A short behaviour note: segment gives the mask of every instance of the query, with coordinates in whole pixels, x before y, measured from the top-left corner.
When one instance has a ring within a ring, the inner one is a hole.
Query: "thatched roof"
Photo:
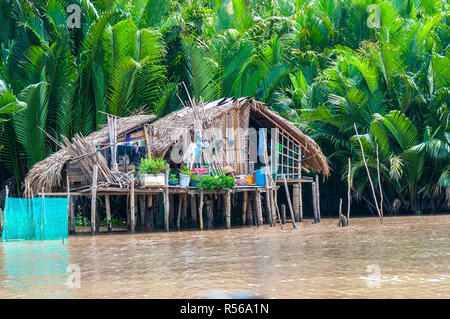
[[[248,127],[249,117],[250,111],[271,122],[285,131],[303,147],[302,154],[304,158],[301,165],[322,174],[329,176],[329,168],[327,159],[318,145],[314,140],[305,134],[291,122],[284,118],[278,113],[271,110],[262,103],[250,97],[242,98],[224,98],[204,105],[204,118],[211,119],[214,127]],[[171,146],[179,142],[183,136],[182,129],[193,129],[194,125],[193,120],[193,112],[191,107],[186,107],[157,120],[152,124],[154,136],[151,143],[152,153],[157,156],[164,156]]]
[[[65,165],[72,157],[72,156],[67,146],[60,150],[47,157],[47,158],[35,164],[28,173],[25,179],[25,194],[32,195],[42,191],[51,191],[52,188],[61,186],[66,183],[62,181],[61,173]],[[156,115],[134,115],[126,118],[118,118],[116,124],[118,136],[140,126],[156,118]],[[89,143],[93,146],[97,146],[108,143],[108,126],[85,137],[84,136],[84,141]]]

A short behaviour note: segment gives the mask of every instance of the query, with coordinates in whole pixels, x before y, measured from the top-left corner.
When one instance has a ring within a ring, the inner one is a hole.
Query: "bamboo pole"
[[[182,200],[183,200],[181,196],[182,195],[177,196],[179,197],[178,204],[177,221],[177,229],[180,230],[181,228],[180,223],[181,225],[181,220],[182,204]]]
[[[281,206],[281,218],[282,224],[286,224],[286,207],[283,203]]]
[[[183,193],[185,194],[182,194],[183,200],[182,221],[182,225],[185,226],[186,224],[187,215],[188,201],[188,197],[187,193]]]
[[[320,197],[319,184],[319,180],[318,175],[315,176],[315,180],[316,186],[315,184],[316,192],[316,206],[319,219],[319,221],[321,217],[320,204]]]
[[[231,195],[228,191],[225,195],[225,209],[226,223],[226,227],[229,229],[231,226]]]
[[[139,203],[140,221],[140,230],[144,231],[145,227],[145,221],[146,201],[146,196],[144,195],[139,195],[138,200],[139,198]]]
[[[93,176],[93,183],[91,189],[91,231],[92,235],[95,235],[96,231],[96,216],[97,212],[96,207],[96,199],[97,185],[98,165],[94,163]]]
[[[320,223],[320,219],[317,212],[317,200],[316,183],[314,182],[311,183],[312,191],[312,200],[313,204],[314,224],[318,224]]]
[[[109,195],[105,195],[105,202],[106,210],[107,224],[108,232],[111,232],[112,230],[111,214],[110,205],[110,200]]]
[[[299,212],[300,208],[299,199],[299,190],[298,183],[295,183],[291,186],[293,186],[293,201],[292,201],[294,213],[295,221],[298,222],[300,221],[300,216]]]
[[[302,182],[298,183],[299,187],[299,216],[300,222],[303,221],[303,207],[302,190]]]
[[[164,191],[164,221],[165,231],[168,232],[169,232],[169,218],[170,204],[168,187],[166,184]]]
[[[376,209],[380,219],[381,223],[383,223],[383,221],[378,204],[377,198],[376,197],[374,188],[372,180],[368,166],[365,158],[364,149],[362,143],[360,139],[359,134],[356,127],[356,125],[354,122],[354,128],[357,135],[358,140],[361,148],[363,161],[365,166],[368,177],[370,184],[374,200]]]
[[[192,222],[196,223],[197,221],[197,203],[196,196],[197,195],[194,194],[190,195],[190,204],[191,214]]]
[[[260,191],[258,190],[257,189],[255,197],[256,203],[257,221],[257,226],[261,226],[263,225],[262,208],[261,204]]]
[[[69,234],[74,234],[75,232],[75,226],[74,211],[75,209],[74,198],[70,193],[70,184],[68,176],[66,175],[67,190],[69,202],[68,206],[69,211],[68,215],[69,221]]]
[[[381,219],[383,222],[383,193],[381,183],[380,170],[379,166],[380,166],[379,156],[378,149],[378,144],[376,144],[376,148],[377,166],[377,172],[378,184],[380,195],[380,209]]]
[[[203,230],[203,207],[204,197],[203,190],[201,190],[200,193],[198,212],[199,216],[199,222],[200,230]]]
[[[249,193],[248,198],[247,204],[246,219],[246,225],[253,225],[253,213],[252,209],[253,197],[254,197],[253,193]]]
[[[243,199],[242,200],[242,225],[245,225],[246,223],[247,204],[248,200],[248,192],[244,191],[242,194]]]
[[[350,215],[351,197],[351,187],[350,183],[351,167],[351,160],[349,156],[348,161],[348,172],[347,181],[348,185],[347,198],[347,225],[349,222]]]
[[[135,205],[135,197],[134,178],[134,174],[131,174],[131,180],[130,201],[130,211],[131,229],[131,233],[134,233],[135,231],[136,222]]]
[[[292,219],[293,227],[294,229],[298,228],[296,226],[295,219],[291,202],[290,195],[288,188],[288,187],[285,175],[283,173],[283,178],[286,194],[287,199],[290,212],[291,219]]]

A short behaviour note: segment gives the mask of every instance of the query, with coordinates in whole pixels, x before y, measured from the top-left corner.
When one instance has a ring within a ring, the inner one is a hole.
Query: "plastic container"
[[[251,176],[246,176],[246,180],[248,181],[248,185],[252,185],[253,183],[253,177]]]
[[[263,168],[256,169],[256,185],[259,186],[264,186],[266,185],[265,176],[265,167],[261,167]]]
[[[191,177],[190,175],[182,174],[180,172],[179,179],[179,185],[182,186],[189,186],[190,180],[191,182]]]

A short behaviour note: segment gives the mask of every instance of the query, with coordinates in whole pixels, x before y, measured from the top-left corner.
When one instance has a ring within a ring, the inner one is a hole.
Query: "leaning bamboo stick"
[[[360,139],[359,134],[356,127],[356,125],[354,122],[354,128],[357,135],[358,140],[361,148],[363,161],[365,166],[368,177],[372,192],[375,204],[381,223],[383,223],[383,222],[378,204],[372,180],[368,166],[365,158],[364,149],[362,143]]]
[[[287,183],[285,175],[283,173],[283,177],[286,194],[289,208],[290,212],[291,220],[292,218],[293,228],[295,229],[297,228],[296,225],[293,210],[290,198],[290,194],[289,192]]]

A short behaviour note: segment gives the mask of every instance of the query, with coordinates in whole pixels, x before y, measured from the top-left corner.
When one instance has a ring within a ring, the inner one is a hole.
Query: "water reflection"
[[[383,227],[376,218],[354,218],[348,228],[338,228],[336,220],[323,219],[321,225],[313,225],[309,219],[302,223],[296,231],[274,227],[248,227],[207,231],[194,231],[142,234],[118,234],[91,236],[78,235],[70,237],[67,247],[55,243],[48,247],[47,242],[29,243],[1,243],[0,256],[2,264],[0,298],[33,297],[96,298],[194,298],[241,295],[271,298],[450,298],[450,215],[434,216],[386,218]],[[69,289],[63,285],[67,277],[66,270],[68,263],[80,265],[81,273],[81,289]],[[369,265],[378,265],[380,270],[379,281],[381,288],[370,288],[367,283],[371,275],[367,270]]]
[[[1,257],[2,271],[0,275],[1,280],[0,285],[0,296],[10,296],[32,298],[71,298],[70,290],[65,286],[68,275],[66,271],[69,264],[69,254],[67,250],[67,245],[59,241],[28,241],[6,242],[1,242]]]

